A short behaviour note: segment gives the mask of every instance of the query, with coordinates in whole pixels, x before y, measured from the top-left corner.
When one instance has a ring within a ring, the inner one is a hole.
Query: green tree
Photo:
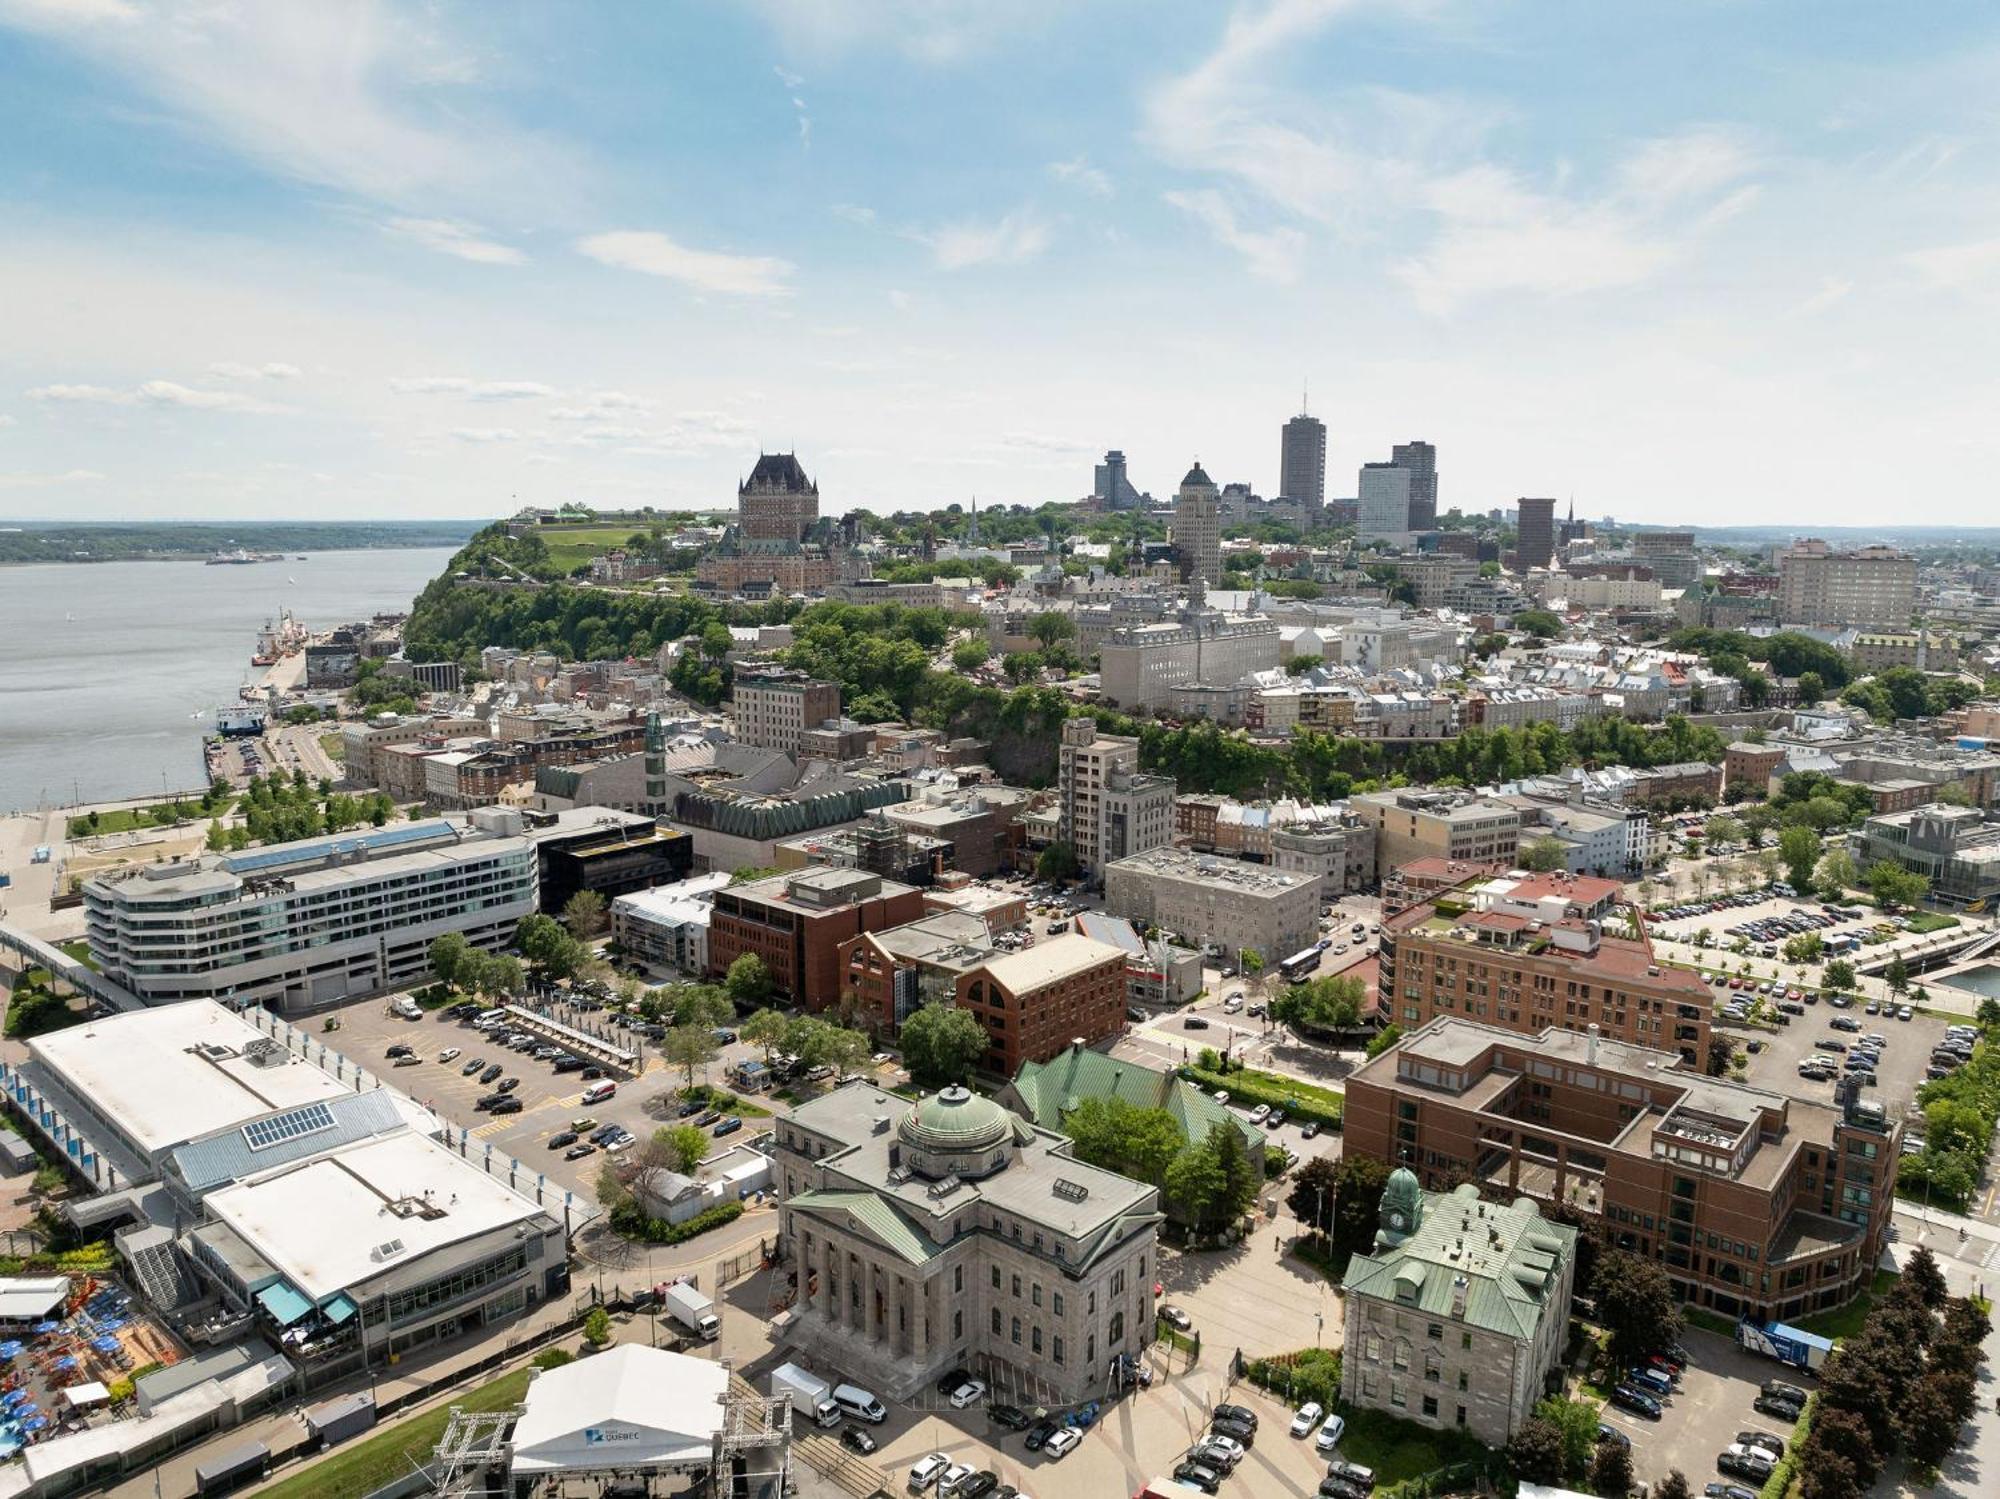
[[[595,1182],[594,1195],[600,1207],[609,1215],[630,1205],[631,1195],[615,1164],[607,1159],[600,1168]]]
[[[1891,992],[1900,996],[1908,991],[1910,977],[1908,965],[1901,953],[1892,956],[1884,972],[1884,978]]]
[[[705,984],[681,984],[671,989],[673,1023],[677,1026],[700,1027],[711,1031],[732,1021],[735,1016],[735,1009],[728,994],[717,986]]]
[[[1391,1169],[1385,1162],[1362,1156],[1342,1156],[1333,1217],[1330,1250],[1335,1272],[1343,1274],[1348,1258],[1354,1253],[1371,1249],[1380,1221],[1381,1197]]]
[[[1680,1308],[1663,1266],[1614,1247],[1599,1255],[1592,1289],[1599,1311],[1599,1322],[1609,1332],[1612,1357],[1627,1361],[1674,1343],[1683,1329]]]
[[[1345,1029],[1357,1025],[1366,996],[1366,987],[1360,980],[1344,975],[1335,975],[1291,987],[1271,1003],[1271,1013],[1274,1019],[1291,1026],[1306,1026],[1321,1029]]]
[[[1040,652],[1024,651],[1007,655],[1002,662],[1002,669],[1009,681],[1018,684],[1034,681],[1039,678],[1046,664],[1045,658]]]
[[[1538,1415],[1531,1415],[1507,1442],[1504,1453],[1510,1471],[1521,1481],[1553,1486],[1561,1483],[1565,1476],[1565,1455],[1563,1432],[1552,1423]]]
[[[575,951],[579,946],[558,921],[546,915],[537,913],[523,918],[516,928],[515,946],[525,960],[547,977],[567,977],[573,975]]]
[[[763,960],[755,953],[745,952],[732,961],[723,983],[729,998],[738,1009],[751,1009],[764,1005],[773,993],[774,985],[773,977]]]
[[[1810,707],[1816,705],[1824,698],[1826,691],[1825,681],[1818,671],[1807,671],[1800,674],[1797,679],[1798,689],[1798,700],[1801,706]]]
[[[1809,827],[1788,826],[1780,834],[1778,850],[1787,872],[1787,881],[1801,892],[1812,888],[1813,876],[1821,854],[1820,840]]]
[[[1401,1039],[1403,1034],[1399,1025],[1391,1023],[1370,1040],[1366,1048],[1366,1056],[1369,1061],[1374,1059],[1393,1047]]]
[[[684,1123],[671,1126],[663,1126],[655,1132],[654,1139],[675,1171],[690,1175],[708,1155],[713,1140],[708,1131],[696,1125]]]
[[[1903,1284],[1908,1285],[1924,1307],[1931,1312],[1942,1311],[1948,1298],[1947,1283],[1935,1256],[1927,1245],[1919,1245],[1905,1263],[1903,1269]]]
[[[1063,1128],[1074,1143],[1074,1152],[1078,1159],[1156,1186],[1163,1186],[1168,1170],[1187,1142],[1174,1117],[1162,1109],[1136,1106],[1117,1096],[1085,1098],[1063,1116]]]
[[[1723,844],[1742,843],[1746,837],[1746,830],[1743,823],[1734,816],[1727,814],[1718,814],[1708,819],[1704,826],[1704,836],[1711,848]]]
[[[1868,867],[1867,878],[1868,889],[1880,907],[1917,906],[1927,895],[1930,883],[1928,878],[1889,859],[1878,859]]]
[[[1785,961],[1797,965],[1816,963],[1823,954],[1824,943],[1818,932],[1810,931],[1787,938],[1782,950]]]
[[[591,890],[579,890],[564,904],[561,920],[569,935],[580,942],[586,941],[600,929],[605,917],[606,905],[602,894]]]
[[[991,647],[983,637],[973,636],[956,642],[952,650],[951,658],[954,668],[961,672],[971,672],[983,664],[991,657]]]
[[[670,1064],[683,1069],[688,1089],[694,1086],[696,1069],[706,1067],[717,1056],[718,1046],[712,1028],[706,1025],[677,1024],[670,1028],[661,1043],[662,1054]]]
[[[1057,884],[1066,884],[1080,877],[1080,869],[1073,848],[1067,842],[1059,840],[1050,843],[1037,858],[1034,872],[1040,881]]]
[[[1029,632],[1037,641],[1045,652],[1051,650],[1060,642],[1072,639],[1076,636],[1075,623],[1068,614],[1054,611],[1045,611],[1037,614],[1029,623]]]
[[[1164,1191],[1174,1215],[1198,1233],[1215,1234],[1235,1222],[1254,1200],[1262,1179],[1250,1161],[1240,1130],[1230,1123],[1212,1125],[1205,1138],[1184,1148],[1167,1170]]]
[[[1660,1482],[1655,1492],[1655,1499],[1692,1499],[1689,1483],[1684,1473],[1678,1469],[1671,1469]]]
[[[458,986],[467,971],[467,963],[475,954],[462,933],[450,932],[436,937],[429,946],[430,965],[439,982],[452,987]]]
[[[1539,1401],[1532,1412],[1534,1417],[1548,1422],[1561,1433],[1563,1450],[1563,1477],[1581,1477],[1585,1473],[1597,1444],[1598,1415],[1596,1404],[1554,1395]]]
[[[762,1049],[767,1067],[772,1064],[777,1050],[785,1040],[790,1022],[782,1012],[768,1007],[758,1010],[747,1018],[739,1028],[741,1039]]]
[[[730,882],[731,888],[758,882],[775,876],[781,872],[774,867],[756,866],[744,866],[732,872]]]
[[[1854,968],[1847,960],[1838,958],[1828,961],[1822,971],[1822,987],[1835,993],[1852,992],[1856,988],[1857,980]]]
[[[1329,1229],[1337,1205],[1340,1177],[1338,1162],[1334,1158],[1314,1155],[1293,1175],[1291,1187],[1286,1199],[1287,1206],[1295,1218],[1322,1233]]]
[[[206,848],[212,852],[223,852],[228,846],[227,832],[219,820],[211,820],[207,831]]]
[[[1633,1483],[1633,1466],[1629,1448],[1622,1442],[1607,1440],[1596,1445],[1589,1467],[1589,1481],[1594,1491],[1607,1499],[1627,1499]]]
[[[974,1068],[988,1050],[989,1040],[984,1027],[970,1012],[948,1004],[927,1004],[908,1017],[899,1032],[903,1059],[914,1085],[929,1089],[968,1082]]]
[[[583,1328],[583,1338],[592,1348],[602,1348],[610,1342],[612,1337],[612,1327],[610,1315],[604,1306],[593,1306],[586,1316]]]
[[[1532,636],[1543,639],[1552,638],[1562,632],[1561,620],[1554,613],[1544,610],[1534,609],[1521,612],[1514,617],[1513,624],[1514,628]]]
[[[1860,883],[1860,875],[1853,857],[1844,849],[1838,848],[1828,851],[1818,864],[1818,882],[1825,899],[1836,901],[1847,898],[1848,891]]]
[[[1553,872],[1567,868],[1568,848],[1561,840],[1553,837],[1544,837],[1533,840],[1520,850],[1520,859],[1522,867],[1534,872]]]

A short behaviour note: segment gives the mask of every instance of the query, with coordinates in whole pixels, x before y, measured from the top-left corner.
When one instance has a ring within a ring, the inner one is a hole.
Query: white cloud
[[[801,87],[806,80],[803,76],[790,71],[781,65],[773,64],[774,73],[788,90],[795,90]]]
[[[1855,288],[1854,280],[1830,275],[1821,276],[1819,287],[1799,305],[1798,311],[1803,315],[1814,315],[1827,309],[1847,298]]]
[[[100,472],[84,469],[72,469],[67,471],[42,473],[30,472],[0,472],[0,489],[37,489],[75,483],[89,483],[103,480],[106,476]]]
[[[494,444],[518,441],[522,435],[516,430],[509,428],[480,428],[463,427],[451,429],[450,435],[459,441],[474,444]]]
[[[676,281],[699,290],[739,296],[785,296],[791,293],[789,281],[796,267],[789,261],[776,257],[742,256],[691,249],[656,231],[613,231],[586,237],[575,244],[579,252],[604,264]]]
[[[189,129],[278,174],[405,210],[434,213],[439,202],[541,202],[574,186],[582,172],[578,163],[558,159],[540,139],[480,114],[464,88],[469,48],[442,30],[436,12],[365,0],[336,5],[293,4],[214,5],[201,0],[167,0],[144,7],[98,0],[80,6],[43,0],[0,0],[0,19],[47,37],[122,75]]]
[[[1074,186],[1093,196],[1108,198],[1115,194],[1115,188],[1108,174],[1098,168],[1089,165],[1085,157],[1080,155],[1072,159],[1048,163],[1048,171],[1057,181]]]
[[[929,230],[911,231],[911,237],[928,246],[939,269],[956,270],[985,264],[1016,265],[1038,257],[1049,245],[1051,235],[1048,225],[1028,210],[1019,210],[992,222],[966,220]]]
[[[17,424],[16,418],[9,414],[4,413],[0,413],[0,429],[11,428]]]
[[[553,408],[547,414],[550,420],[565,422],[593,422],[607,419],[619,413],[643,410],[648,403],[639,397],[617,390],[590,393],[582,398],[583,405]]]
[[[271,381],[290,381],[301,377],[302,372],[296,365],[274,362],[254,366],[230,361],[217,361],[207,367],[208,373],[219,378],[248,382]]]
[[[1304,233],[1286,225],[1260,231],[1243,228],[1232,209],[1219,192],[1210,190],[1167,192],[1164,201],[1203,222],[1219,241],[1243,255],[1253,273],[1266,279],[1288,284],[1297,279],[1307,242]]]
[[[1976,292],[2000,284],[2000,238],[1927,248],[1905,253],[1901,258],[1903,262],[1935,288],[1961,292]]]
[[[924,63],[936,65],[958,63],[1031,26],[1037,26],[1058,9],[1047,0],[1017,0],[1011,5],[994,5],[988,0],[837,0],[754,0],[754,6],[790,43],[791,54],[836,54],[858,49],[891,48]]]
[[[1006,448],[1061,455],[1072,455],[1094,451],[1090,444],[1068,438],[1032,432],[1013,431],[1003,434],[998,440],[999,445]]]
[[[877,215],[874,209],[861,205],[846,203],[836,203],[831,210],[834,216],[856,225],[871,226],[877,222]]]
[[[427,395],[456,395],[478,401],[498,401],[545,398],[559,394],[556,388],[539,382],[476,380],[466,377],[392,377],[388,383],[391,389],[400,394]]]
[[[253,414],[272,414],[288,411],[288,407],[234,392],[205,390],[158,378],[130,388],[83,384],[53,384],[27,390],[27,397],[44,403],[169,407]]]
[[[387,220],[382,227],[392,234],[412,241],[429,249],[475,263],[498,265],[518,265],[526,262],[526,255],[512,247],[487,238],[475,227],[445,219],[400,217]]]

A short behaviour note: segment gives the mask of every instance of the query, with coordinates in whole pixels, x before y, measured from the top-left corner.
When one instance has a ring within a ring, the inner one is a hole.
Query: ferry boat
[[[247,565],[259,563],[274,562],[283,560],[282,554],[274,553],[253,553],[241,548],[216,553],[206,561],[206,565]]]

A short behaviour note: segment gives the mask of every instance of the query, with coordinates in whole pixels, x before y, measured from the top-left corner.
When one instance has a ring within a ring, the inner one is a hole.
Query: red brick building
[[[756,953],[772,973],[779,994],[815,1011],[836,1003],[841,993],[841,944],[862,932],[895,927],[917,919],[923,910],[921,890],[864,871],[814,866],[716,893],[709,927],[707,957],[709,976],[720,978],[743,952]]]
[[[1889,1228],[1902,1125],[1847,1084],[1832,1106],[1707,1077],[1662,1051],[1557,1028],[1523,1034],[1447,1016],[1415,1032],[1347,1078],[1344,1150],[1408,1168],[1430,1187],[1469,1179],[1502,1201],[1522,1196],[1601,1220],[1608,1242],[1662,1263],[1680,1300],[1726,1315],[1788,1320],[1842,1304],[1870,1285]]]

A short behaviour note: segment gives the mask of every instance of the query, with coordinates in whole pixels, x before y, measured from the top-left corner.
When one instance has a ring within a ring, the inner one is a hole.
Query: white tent
[[[670,1469],[708,1462],[723,1421],[728,1371],[713,1361],[637,1345],[622,1345],[539,1374],[530,1385],[512,1440],[512,1472],[516,1478],[598,1470]]]

